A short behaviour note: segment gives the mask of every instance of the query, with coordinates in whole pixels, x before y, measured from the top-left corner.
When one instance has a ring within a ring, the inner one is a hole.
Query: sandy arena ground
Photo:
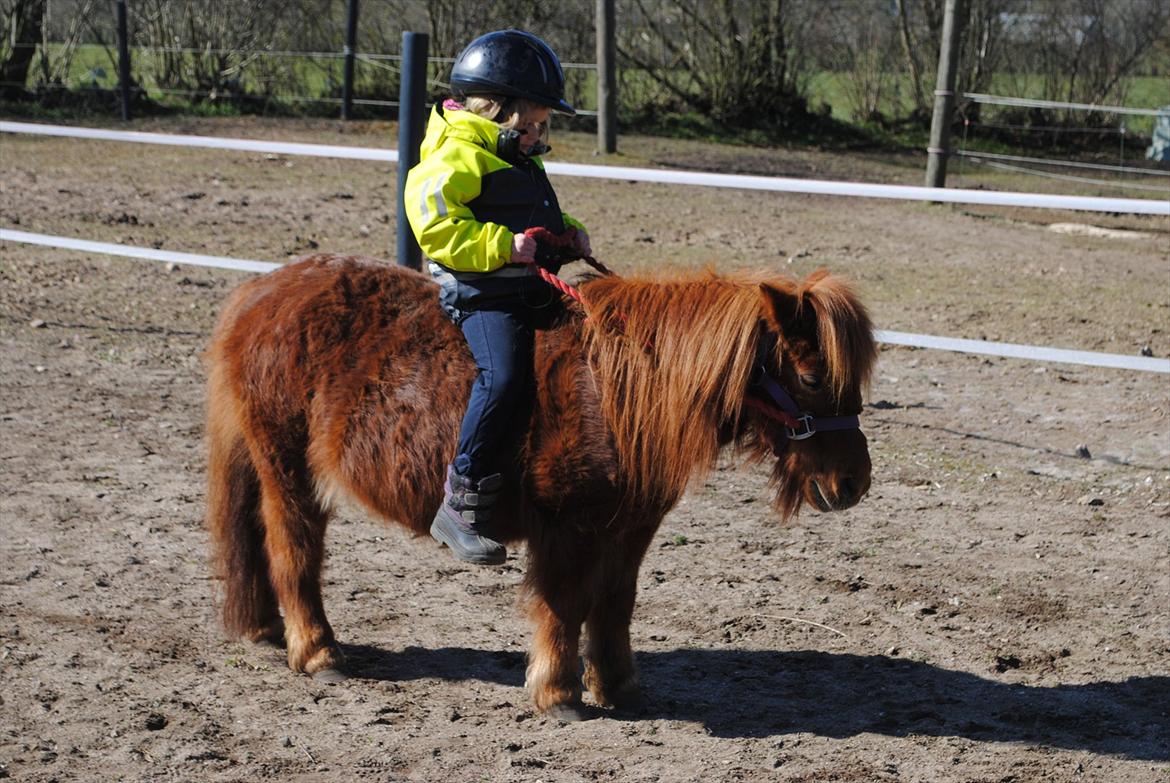
[[[326,608],[358,676],[334,687],[289,672],[277,653],[223,638],[206,556],[201,351],[226,292],[247,275],[0,242],[0,777],[31,781],[825,781],[955,783],[1170,781],[1170,391],[1167,376],[886,347],[862,418],[874,462],[874,489],[857,508],[828,516],[807,511],[785,526],[770,511],[765,473],[726,457],[665,521],[643,568],[632,635],[649,704],[641,713],[567,725],[534,714],[522,686],[529,629],[516,604],[526,555],[515,551],[503,569],[464,568],[428,539],[413,539],[350,508],[330,529]],[[1119,353],[1170,356],[1170,220],[1158,218],[939,206],[557,178],[563,205],[590,226],[597,255],[616,270],[765,267],[801,275],[822,265],[855,279],[880,328]],[[0,139],[0,227],[193,252],[280,261],[315,249],[385,255],[394,245],[394,168],[357,162],[4,135]],[[914,157],[735,148],[625,137],[619,163],[919,184],[922,161]],[[137,129],[392,147],[389,125],[265,120],[167,121],[136,123]],[[588,135],[553,136],[559,160],[591,161]],[[1094,224],[1123,234],[1090,236],[1049,231],[1050,223]]]

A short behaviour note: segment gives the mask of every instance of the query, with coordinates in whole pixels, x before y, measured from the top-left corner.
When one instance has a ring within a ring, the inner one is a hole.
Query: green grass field
[[[283,55],[262,55],[248,58],[229,57],[223,62],[243,92],[286,106],[289,110],[311,113],[333,113],[341,92],[342,59]],[[806,87],[809,110],[825,114],[845,125],[859,126],[880,142],[918,144],[921,129],[902,137],[859,117],[850,93],[848,73],[825,71],[809,77]],[[62,45],[50,46],[42,50],[41,57],[48,56],[49,72],[67,71],[63,86],[71,90],[92,87],[110,89],[117,86],[116,50],[97,45],[80,45],[69,54]],[[133,75],[153,100],[176,109],[204,113],[231,113],[241,109],[176,89],[166,89],[158,82],[163,69],[162,54],[145,50],[134,50]],[[398,87],[398,69],[393,61],[364,62],[357,61],[355,96],[395,101]],[[645,73],[629,70],[620,73],[620,91],[625,115],[641,116],[640,107],[659,105],[669,96]],[[1141,76],[1126,80],[1118,91],[1121,102],[1130,107],[1155,108],[1170,105],[1170,78]],[[890,122],[906,116],[912,107],[912,90],[907,76],[891,75],[884,84],[876,108]],[[567,70],[567,98],[581,109],[595,109],[595,71],[575,68]],[[1042,94],[1040,77],[1001,76],[992,83],[991,93],[1028,97]],[[210,55],[176,54],[189,88],[196,86],[195,71],[213,72]],[[703,118],[683,117],[663,120],[658,132],[705,136]],[[1125,116],[1123,120],[1130,136],[1147,137],[1152,131],[1153,117]],[[1008,114],[1002,107],[984,106],[984,122]],[[33,77],[46,72],[41,58],[34,62]],[[756,138],[749,133],[744,140]]]

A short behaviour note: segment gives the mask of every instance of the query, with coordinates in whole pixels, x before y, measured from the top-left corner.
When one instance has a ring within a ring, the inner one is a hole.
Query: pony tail
[[[224,381],[224,362],[215,362],[209,381],[207,442],[209,455],[206,523],[212,540],[215,573],[222,581],[224,591],[222,612],[224,627],[233,636],[242,636],[254,640],[278,634],[279,617],[276,613],[276,599],[270,582],[268,557],[264,547],[264,532],[260,517],[260,482],[238,423],[235,399]]]

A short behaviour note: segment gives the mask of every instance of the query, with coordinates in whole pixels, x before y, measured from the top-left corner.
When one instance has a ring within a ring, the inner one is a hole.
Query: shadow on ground
[[[639,711],[613,716],[623,720],[668,719],[701,723],[713,735],[721,737],[759,737],[808,732],[837,739],[861,734],[951,736],[981,741],[1026,743],[1160,761],[1170,760],[1170,677],[1136,677],[1121,681],[1045,687],[1008,683],[904,659],[811,651],[748,651],[688,649],[638,654],[637,658],[647,698]],[[454,648],[426,649],[410,647],[394,653],[367,646],[346,647],[355,676],[371,679],[403,681],[422,678],[475,679],[523,688],[525,657],[522,653]]]

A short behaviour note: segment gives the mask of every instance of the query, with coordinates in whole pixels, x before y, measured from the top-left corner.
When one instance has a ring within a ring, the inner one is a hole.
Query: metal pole
[[[614,0],[597,0],[595,26],[597,66],[597,99],[598,113],[597,126],[599,151],[608,155],[616,152],[617,136],[616,122],[617,110],[617,95],[615,57],[615,7]]]
[[[1120,146],[1119,153],[1119,166],[1124,168],[1124,147],[1126,128],[1125,121],[1122,120],[1119,127],[1119,142]]]
[[[427,58],[429,39],[427,33],[403,32],[402,63],[399,102],[398,176],[397,189],[398,197],[397,228],[398,232],[397,253],[398,264],[421,270],[421,251],[409,226],[405,208],[404,192],[408,172],[418,162],[426,115],[426,92]]]
[[[926,187],[945,187],[947,157],[949,153],[949,142],[950,120],[954,104],[954,94],[958,54],[958,41],[961,24],[958,18],[963,0],[946,0],[936,82],[935,96],[928,153],[928,161],[925,181]]]
[[[351,117],[353,90],[354,64],[358,18],[358,6],[359,0],[348,0],[347,7],[347,18],[346,39],[344,47],[343,88],[341,119],[348,121]]]
[[[118,66],[119,76],[119,86],[121,105],[121,114],[123,121],[129,121],[131,117],[130,59],[128,38],[127,6],[125,0],[116,0],[116,18],[119,60]]]

